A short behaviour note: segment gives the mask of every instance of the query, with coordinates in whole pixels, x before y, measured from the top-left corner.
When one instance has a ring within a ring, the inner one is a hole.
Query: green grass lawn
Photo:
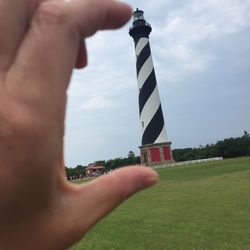
[[[250,157],[247,157],[192,165],[174,168],[162,169],[158,171],[161,179],[160,183],[148,190],[137,194],[122,205],[100,223],[94,227],[90,233],[80,242],[70,249],[72,250],[85,249],[91,249],[110,250],[115,249],[148,250],[152,249],[161,250],[169,249],[173,250],[184,249],[210,249],[214,250],[221,249],[250,249]]]

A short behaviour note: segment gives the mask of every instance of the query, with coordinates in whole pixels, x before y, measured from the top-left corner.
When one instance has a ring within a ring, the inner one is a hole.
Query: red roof
[[[102,166],[98,166],[95,164],[89,164],[89,165],[86,169],[86,170],[93,169],[104,169],[104,167]]]

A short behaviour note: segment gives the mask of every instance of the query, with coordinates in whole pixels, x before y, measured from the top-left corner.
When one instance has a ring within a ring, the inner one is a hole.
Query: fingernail
[[[147,188],[152,186],[156,184],[159,180],[159,177],[157,173],[155,173],[155,174],[148,177],[144,179],[142,184],[143,188]]]

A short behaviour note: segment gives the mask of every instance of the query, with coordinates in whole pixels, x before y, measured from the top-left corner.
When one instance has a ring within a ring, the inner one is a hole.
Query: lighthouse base
[[[175,161],[173,158],[171,148],[171,142],[166,142],[162,143],[159,143],[143,145],[139,147],[141,152],[141,164],[148,166],[163,165],[163,164],[174,163]]]

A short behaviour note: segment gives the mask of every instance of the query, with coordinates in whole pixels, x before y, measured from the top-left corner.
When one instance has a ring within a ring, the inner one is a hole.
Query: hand
[[[63,145],[66,92],[74,66],[80,68],[85,66],[87,62],[85,48],[83,39],[94,34],[97,30],[119,28],[128,20],[131,14],[130,6],[111,0],[73,0],[69,1],[57,0],[0,0],[0,150],[0,249],[63,249],[68,247],[83,236],[92,226],[125,199],[135,192],[152,185],[157,181],[158,177],[154,171],[143,167],[131,167],[118,170],[109,175],[97,179],[84,185],[74,185],[67,182],[65,178],[63,155]]]

